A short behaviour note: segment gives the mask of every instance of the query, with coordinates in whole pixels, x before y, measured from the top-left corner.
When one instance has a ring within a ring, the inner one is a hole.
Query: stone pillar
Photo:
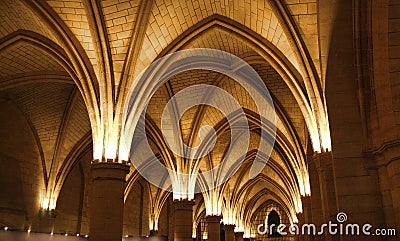
[[[318,227],[320,227],[322,223],[323,223],[327,222],[323,220],[322,209],[321,191],[320,186],[318,171],[317,172],[316,166],[311,156],[310,158],[309,156],[308,167],[310,177],[311,195],[310,199],[311,203],[311,217],[313,224],[314,224]],[[312,239],[314,241],[324,241],[324,237],[323,235],[313,236]]]
[[[220,226],[221,216],[207,216],[206,219],[206,221],[208,225],[208,233],[207,238],[208,236],[208,241],[220,241]]]
[[[184,201],[174,201],[174,241],[192,241],[193,215],[193,209],[194,201],[182,200]]]
[[[311,224],[313,223],[311,209],[311,197],[309,196],[305,196],[301,198],[302,202],[303,214],[303,220],[305,224]],[[313,240],[313,236],[311,235],[304,235],[303,241],[309,241]]]
[[[377,180],[371,176],[365,161],[364,148],[371,143],[377,141],[369,130],[375,131],[387,126],[388,119],[383,119],[373,123],[376,118],[370,114],[380,109],[381,97],[391,95],[386,89],[384,95],[380,95],[377,86],[386,85],[387,75],[381,72],[389,65],[379,60],[387,49],[381,47],[388,38],[380,34],[378,39],[365,29],[376,26],[379,31],[388,26],[382,23],[384,15],[373,20],[364,18],[364,16],[371,16],[373,12],[382,9],[375,4],[386,5],[385,1],[353,1],[333,0],[331,1],[319,1],[318,6],[319,10],[324,9],[324,11],[319,11],[319,29],[325,33],[319,35],[320,46],[325,46],[327,56],[326,62],[325,94],[328,113],[333,157],[333,164],[335,180],[337,203],[337,210],[346,213],[350,223],[356,223],[360,224],[369,223],[378,228],[383,216],[380,201],[381,197],[377,185]],[[365,99],[361,101],[360,96],[366,93],[361,82],[370,81],[375,83],[371,99],[368,95],[364,95]],[[355,237],[341,235],[341,241],[353,241]],[[385,113],[388,109],[387,105],[394,102],[384,97]],[[365,70],[375,69],[370,76],[364,75]],[[377,240],[377,237],[364,237],[359,240]],[[368,45],[381,50],[372,52],[368,49]],[[394,132],[385,128],[384,133],[389,134]],[[358,6],[368,5],[362,11]],[[371,103],[370,99],[376,100],[376,105]],[[368,63],[378,64],[377,68]],[[385,140],[391,140],[385,136]],[[387,9],[381,12],[388,12]],[[333,14],[323,14],[328,12]]]
[[[316,168],[318,172],[320,188],[320,192],[322,205],[323,223],[328,223],[330,220],[334,222],[336,221],[336,216],[338,212],[337,209],[336,197],[335,184],[332,161],[332,152],[326,152],[324,153],[318,153],[314,154],[313,158]],[[325,232],[325,240],[329,241],[330,240],[339,240],[339,237],[335,237],[331,236],[328,232]]]
[[[224,225],[225,235],[225,241],[235,241],[235,234],[234,230],[236,226],[231,224],[231,225],[227,224],[229,225]]]
[[[158,236],[158,231],[156,230],[150,230],[150,236]]]
[[[294,241],[305,241],[305,236],[303,236],[301,230],[302,226],[305,222],[304,213],[298,213],[296,214],[298,221],[298,227],[299,225],[300,234],[295,236],[294,239]]]
[[[92,178],[90,204],[90,213],[89,236],[91,241],[118,241],[122,240],[123,220],[124,199],[125,181],[126,175],[129,171],[129,166],[124,164],[116,163],[96,163],[92,165],[91,170]]]
[[[244,233],[245,232],[235,232],[235,241],[244,241],[243,237]]]
[[[55,221],[57,215],[56,210],[40,210],[38,215],[38,219],[33,226],[33,230],[45,233],[50,233],[54,231],[54,227]]]
[[[311,206],[311,197],[309,196],[305,196],[301,198],[302,202],[302,206],[303,210],[304,218],[305,223],[312,223]]]

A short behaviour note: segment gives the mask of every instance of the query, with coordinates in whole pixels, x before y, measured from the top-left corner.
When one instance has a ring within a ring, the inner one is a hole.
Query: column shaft
[[[244,233],[245,232],[235,232],[235,241],[244,241],[243,237]]]
[[[320,186],[319,177],[315,162],[314,162],[311,157],[308,163],[308,167],[310,179],[311,193],[311,218],[314,224],[318,226],[322,226],[320,225],[326,221],[323,220],[322,209],[321,191]],[[314,237],[314,240],[323,241],[322,237]]]
[[[225,235],[225,241],[235,241],[235,232],[234,234],[235,225],[224,225]]]
[[[129,166],[117,163],[97,163],[92,165],[91,170],[92,178],[91,191],[90,214],[89,235],[91,241],[122,241],[123,219],[124,200],[125,180],[126,175],[129,171]]]
[[[301,198],[302,200],[303,216],[303,220],[305,224],[311,224],[313,223],[311,209],[311,198],[310,196],[306,196]],[[313,236],[307,235],[306,234],[302,240],[309,241],[313,240]]]
[[[189,201],[186,200],[182,201],[174,201],[174,241],[192,241],[193,215],[193,209],[194,201]]]
[[[206,219],[206,221],[208,225],[208,241],[220,241],[220,223],[221,217],[219,216],[207,216]]]
[[[313,157],[318,173],[319,178],[320,190],[322,205],[323,223],[327,223],[329,220],[336,221],[336,216],[338,212],[337,210],[336,193],[335,182],[333,170],[332,159],[332,152],[327,152],[325,153],[315,154]],[[325,240],[337,240],[340,238],[337,236],[333,236],[328,233],[325,233]]]

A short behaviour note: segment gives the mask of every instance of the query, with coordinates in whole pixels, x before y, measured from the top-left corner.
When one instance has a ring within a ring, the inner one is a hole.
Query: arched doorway
[[[278,232],[278,227],[280,224],[280,217],[278,213],[274,210],[273,210],[268,214],[267,223],[269,228],[269,232],[268,237],[281,237],[281,236]]]

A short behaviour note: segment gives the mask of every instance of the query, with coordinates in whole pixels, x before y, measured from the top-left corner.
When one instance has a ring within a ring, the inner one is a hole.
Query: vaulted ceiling
[[[313,116],[320,108],[324,109],[323,94],[324,58],[320,58],[316,9],[316,1],[310,0],[304,3],[288,0],[284,3],[276,0],[241,1],[237,0],[217,1],[106,0],[102,1],[86,0],[32,0],[3,0],[0,9],[0,98],[12,101],[25,116],[36,139],[44,175],[43,180],[44,189],[60,191],[63,181],[80,152],[92,148],[92,137],[94,151],[104,155],[103,145],[98,148],[98,144],[111,140],[112,133],[118,132],[122,122],[118,118],[129,90],[134,85],[135,77],[155,60],[169,53],[184,49],[207,48],[222,50],[242,58],[254,68],[270,91],[277,114],[277,138],[267,166],[256,179],[248,180],[248,173],[260,140],[260,127],[257,123],[258,109],[247,91],[231,78],[208,70],[193,70],[184,72],[172,77],[156,91],[150,100],[147,115],[153,128],[161,132],[161,115],[168,101],[181,90],[197,84],[206,84],[216,86],[226,91],[235,98],[246,112],[251,126],[250,147],[246,155],[246,162],[221,189],[221,200],[228,209],[227,203],[244,205],[240,209],[250,218],[263,204],[272,200],[286,209],[288,217],[294,222],[295,213],[301,210],[300,198],[309,188],[305,156],[311,145],[319,150],[322,146],[319,130],[324,130],[324,117]],[[180,121],[181,137],[187,145],[198,146],[197,133],[200,127],[206,125],[215,127],[226,121],[222,113],[213,107],[198,105],[185,112]],[[230,143],[230,129],[219,134],[214,150],[203,159],[199,167],[202,173],[221,162]],[[165,191],[152,186],[152,204],[157,216],[165,202]],[[155,138],[151,145],[160,161],[167,162],[166,157],[161,151],[167,145]],[[139,176],[133,166],[128,178],[127,195]],[[206,208],[204,203],[198,214]]]

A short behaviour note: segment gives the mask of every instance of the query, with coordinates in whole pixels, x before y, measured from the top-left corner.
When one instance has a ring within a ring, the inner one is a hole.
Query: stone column
[[[335,186],[335,182],[333,174],[332,160],[332,156],[331,152],[327,152],[323,153],[315,154],[313,157],[314,162],[315,162],[318,173],[320,186],[320,191],[322,202],[322,210],[325,223],[330,220],[336,220],[329,218],[334,218],[337,213],[336,201]]]
[[[150,230],[150,236],[158,236],[158,230]]]
[[[298,220],[298,224],[300,232],[300,235],[296,235],[294,238],[294,241],[305,241],[305,236],[302,235],[301,230],[302,226],[305,222],[305,220],[304,213],[297,213],[296,215]]]
[[[244,241],[243,237],[244,233],[245,232],[235,232],[235,241]]]
[[[129,171],[129,166],[124,164],[116,163],[96,163],[92,165],[91,170],[92,178],[91,191],[89,235],[91,241],[118,241],[122,240],[123,220],[124,199],[125,181],[126,175]]]
[[[38,215],[38,219],[33,226],[33,230],[45,233],[50,233],[54,231],[54,225],[57,214],[56,210],[40,210]]]
[[[326,62],[325,94],[328,113],[333,157],[334,180],[336,188],[337,208],[340,212],[345,212],[349,218],[349,222],[361,224],[369,223],[378,228],[383,216],[380,202],[381,198],[376,181],[366,165],[364,154],[364,148],[368,145],[378,141],[372,133],[384,129],[384,133],[389,134],[398,130],[398,126],[391,130],[384,128],[390,121],[386,119],[378,119],[371,114],[378,110],[383,115],[388,116],[390,108],[387,107],[393,101],[383,96],[391,96],[386,87],[382,96],[379,86],[386,85],[388,78],[384,70],[389,66],[382,57],[388,48],[383,48],[388,39],[382,32],[389,24],[382,24],[385,14],[374,16],[374,12],[382,10],[387,15],[388,11],[381,6],[388,5],[386,1],[356,1],[331,0],[318,2],[319,30],[325,33],[319,35],[320,45],[326,47]],[[373,100],[377,100],[376,105],[371,103],[368,97],[363,101],[357,93],[363,93],[362,81],[373,80]],[[368,77],[361,72],[367,69],[374,69],[373,73]],[[342,235],[340,240],[353,241],[355,237]],[[380,111],[380,103],[384,104],[384,113]],[[367,28],[378,34],[374,35],[364,29]],[[371,52],[369,46],[380,50]],[[390,136],[385,136],[384,140],[389,140]],[[369,240],[365,235],[361,240]],[[378,238],[370,236],[374,241]],[[359,44],[354,45],[356,39]],[[369,136],[375,141],[370,141]],[[363,6],[362,10],[357,6]],[[370,28],[376,26],[376,30]],[[379,122],[374,122],[375,118]],[[372,16],[376,18],[367,18]]]
[[[220,224],[221,216],[207,216],[206,219],[206,221],[208,225],[208,241],[220,241]]]
[[[326,152],[324,153],[319,153],[314,154],[313,158],[316,168],[318,172],[320,188],[320,192],[322,205],[323,223],[327,223],[329,221],[336,221],[336,216],[338,212],[337,209],[336,195],[335,186],[335,182],[333,170],[332,159],[332,152]],[[331,236],[326,231],[324,240],[339,240],[339,236]]]
[[[311,207],[311,197],[309,196],[305,196],[301,198],[302,202],[303,214],[303,222],[306,224],[313,224],[312,218]],[[313,240],[313,236],[308,235],[304,235],[303,241],[309,241]]]
[[[235,225],[231,224],[226,224],[228,225],[224,225],[225,235],[225,241],[235,241],[235,235],[234,228],[235,230]]]
[[[311,206],[311,197],[309,196],[305,196],[301,198],[302,202],[302,206],[304,215],[304,219],[305,223],[312,223]]]
[[[314,224],[318,227],[320,227],[322,223],[324,223],[327,221],[323,220],[322,210],[322,207],[321,192],[318,172],[316,168],[315,162],[311,159],[313,158],[309,156],[308,167],[310,177],[311,193],[310,202],[311,200],[311,217],[313,224]],[[312,241],[324,241],[324,236],[320,235],[312,237]]]
[[[194,201],[183,200],[181,201],[174,201],[174,241],[192,241],[193,215],[193,209]]]

